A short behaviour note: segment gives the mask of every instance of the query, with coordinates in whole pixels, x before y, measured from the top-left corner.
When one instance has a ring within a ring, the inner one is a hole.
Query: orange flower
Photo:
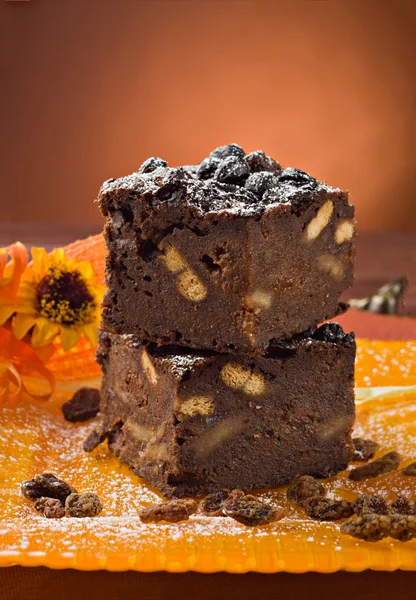
[[[64,352],[74,346],[83,334],[93,345],[97,344],[100,313],[100,304],[104,289],[97,281],[90,262],[67,257],[63,249],[57,248],[49,255],[44,248],[32,248],[32,261],[27,265],[27,253],[21,244],[16,244],[4,250],[0,257],[0,282],[8,294],[0,295],[0,326],[6,324],[10,320],[12,329],[16,337],[21,340],[30,334],[30,344],[35,348],[47,346],[59,337]],[[7,253],[13,258],[7,263]]]
[[[11,401],[19,399],[26,394],[37,400],[48,400],[54,389],[55,380],[52,374],[44,365],[41,359],[35,351],[27,344],[17,339],[12,332],[5,328],[0,328],[0,400],[7,400]],[[50,391],[39,393],[35,393],[33,384],[37,385],[46,383]]]

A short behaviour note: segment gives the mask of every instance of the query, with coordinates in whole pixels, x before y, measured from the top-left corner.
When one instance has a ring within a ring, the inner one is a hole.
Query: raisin
[[[416,476],[416,462],[415,462],[408,465],[404,468],[402,469],[402,473],[407,476]]]
[[[197,511],[197,505],[195,501],[190,499],[175,499],[159,504],[154,504],[141,511],[139,515],[140,519],[145,523],[162,521],[173,522],[177,522],[189,519],[189,516]]]
[[[329,342],[339,342],[346,341],[346,339],[350,334],[346,335],[342,327],[338,323],[334,322],[329,322],[324,324],[314,331],[313,330],[312,335],[313,339]],[[351,340],[354,341],[354,335]]]
[[[372,478],[395,470],[399,465],[401,459],[399,454],[396,452],[390,452],[382,457],[363,466],[354,469],[349,473],[349,478],[354,481],[360,481],[368,478]]]
[[[351,503],[345,500],[335,500],[327,498],[315,497],[304,502],[303,506],[307,515],[314,519],[323,521],[336,520],[351,517],[354,513]]]
[[[305,172],[299,169],[293,168],[288,168],[283,170],[280,177],[280,182],[286,183],[286,182],[296,186],[301,186],[308,185],[314,187],[318,184],[317,180]]]
[[[141,166],[138,171],[140,174],[152,172],[158,168],[162,167],[163,168],[167,166],[167,161],[157,157],[151,157],[143,162]]]
[[[55,498],[49,498],[41,497],[36,500],[34,504],[34,509],[38,512],[43,516],[47,518],[55,518],[57,519],[65,517],[65,511],[64,504],[59,500]]]
[[[230,490],[221,490],[211,494],[207,495],[203,501],[201,507],[203,512],[211,516],[223,516],[223,505],[225,501],[229,498],[230,494]]]
[[[407,515],[395,514],[390,517],[390,537],[403,542],[408,541],[416,537],[416,517]]]
[[[414,515],[414,506],[408,499],[403,496],[398,496],[395,502],[392,503],[391,508],[391,512],[395,514],[408,515]]]
[[[354,452],[352,460],[359,462],[366,462],[370,459],[373,458],[379,446],[377,443],[372,441],[361,438],[353,438]]]
[[[301,505],[310,499],[320,497],[324,497],[326,493],[324,486],[309,475],[296,475],[292,480],[287,491],[287,498],[296,502],[296,503]]]
[[[388,516],[375,514],[366,514],[362,516],[352,518],[343,523],[340,529],[341,533],[346,534],[359,539],[372,542],[378,541],[390,535],[390,517]]]
[[[88,436],[85,440],[83,444],[83,450],[86,452],[90,452],[92,451],[106,440],[107,436],[107,431],[101,427],[97,427]]]
[[[64,502],[68,496],[77,491],[65,482],[61,480],[51,473],[36,474],[32,480],[24,481],[21,485],[21,491],[24,497],[33,500],[43,497],[50,498],[54,498]]]
[[[375,495],[365,494],[361,494],[352,504],[353,511],[359,516],[366,514],[377,514],[388,515],[390,511],[387,504],[384,499],[380,497]]]
[[[65,503],[65,507],[69,515],[69,516],[78,518],[93,517],[99,514],[103,508],[100,499],[95,493],[88,492],[82,494],[74,493],[68,496]]]
[[[74,395],[71,399],[62,405],[62,410],[65,420],[72,422],[82,422],[91,419],[97,415],[100,409],[100,394],[99,389],[87,387],[81,387]]]
[[[169,177],[166,181],[158,190],[155,195],[158,200],[162,202],[169,201],[173,203],[178,203],[185,193],[184,183],[179,174],[172,172]]]
[[[226,501],[223,506],[224,513],[228,516],[245,525],[250,526],[262,525],[279,519],[282,515],[271,505],[262,502],[253,496],[245,494],[239,490],[235,490]]]
[[[236,183],[241,181],[244,177],[248,175],[248,168],[246,163],[244,159],[236,156],[231,156],[221,161],[215,174],[215,178],[220,182],[225,183]]]
[[[209,158],[212,158],[222,160],[228,157],[232,156],[241,158],[245,158],[245,153],[243,149],[239,145],[235,144],[227,144],[229,145],[222,146],[215,149],[211,152]]]
[[[258,150],[247,154],[246,159],[250,172],[253,173],[262,171],[266,171],[274,173],[279,174],[281,173],[282,169],[281,165],[269,156],[267,156],[262,150]]]
[[[257,172],[259,173],[254,173],[249,176],[245,183],[245,188],[258,196],[263,196],[264,192],[272,188],[276,188],[278,186],[279,182],[278,178],[273,173],[267,172]]]
[[[207,158],[202,161],[197,170],[197,174],[200,179],[207,179],[212,178],[220,163],[220,159],[211,158]]]

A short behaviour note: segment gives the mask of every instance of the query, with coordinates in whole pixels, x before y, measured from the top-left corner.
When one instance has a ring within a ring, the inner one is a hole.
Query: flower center
[[[49,269],[47,274],[38,284],[36,289],[37,295],[37,303],[36,307],[39,313],[44,317],[56,323],[68,326],[91,322],[96,308],[96,302],[85,281],[79,272],[75,271],[69,271],[62,269],[57,266],[54,266]]]

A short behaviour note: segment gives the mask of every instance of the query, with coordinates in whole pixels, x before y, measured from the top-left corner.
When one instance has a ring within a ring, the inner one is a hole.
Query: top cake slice
[[[353,282],[354,238],[354,208],[348,202],[348,194],[318,181],[301,170],[290,168],[285,169],[261,151],[246,154],[238,145],[231,144],[216,149],[200,165],[169,168],[164,160],[153,158],[147,160],[135,174],[103,183],[98,200],[106,220],[105,237],[108,249],[106,267],[107,292],[103,304],[102,329],[117,333],[133,333],[159,344],[173,343],[185,346],[231,352],[263,351],[272,339],[286,339],[343,311],[345,306],[339,303],[340,294]]]

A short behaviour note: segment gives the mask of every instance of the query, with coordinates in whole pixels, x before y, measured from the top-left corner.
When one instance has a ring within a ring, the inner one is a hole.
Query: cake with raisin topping
[[[102,328],[111,333],[131,334],[160,345],[168,344],[226,352],[264,352],[272,340],[286,339],[344,311],[346,306],[339,302],[340,295],[353,281],[354,244],[354,211],[345,192],[318,181],[299,169],[285,168],[261,151],[246,153],[236,143],[215,149],[200,165],[172,168],[162,159],[150,158],[132,175],[103,183],[98,202],[106,219],[105,236],[108,251],[106,273],[108,289],[103,303]]]

